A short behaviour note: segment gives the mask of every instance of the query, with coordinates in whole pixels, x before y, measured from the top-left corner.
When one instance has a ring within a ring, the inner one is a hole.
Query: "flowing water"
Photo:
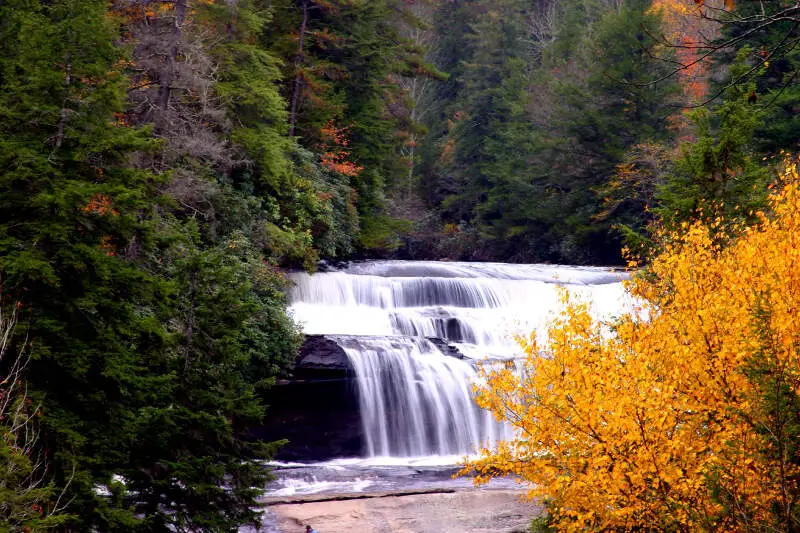
[[[476,406],[472,398],[472,386],[477,378],[477,360],[510,361],[522,356],[515,334],[544,334],[546,324],[558,309],[563,286],[589,302],[597,315],[618,314],[623,308],[624,293],[621,282],[627,274],[607,269],[541,265],[404,261],[369,261],[318,274],[294,273],[291,311],[308,334],[328,334],[345,350],[356,375],[367,457],[461,456],[474,453],[478,448],[512,436],[510,429]],[[446,355],[426,337],[438,337],[457,347],[463,358]]]
[[[355,370],[368,457],[398,457],[440,456],[469,453],[479,444],[488,443],[512,436],[506,427],[495,421],[489,412],[478,409],[471,399],[471,388],[476,375],[476,369],[471,361],[443,355],[435,345],[423,337],[350,338],[334,337],[344,349]]]

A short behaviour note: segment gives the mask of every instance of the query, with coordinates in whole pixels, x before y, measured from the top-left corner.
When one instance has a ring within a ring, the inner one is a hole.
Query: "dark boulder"
[[[333,379],[348,379],[353,377],[353,368],[344,350],[335,340],[323,335],[308,335],[296,359],[293,374],[294,380],[313,381]]]

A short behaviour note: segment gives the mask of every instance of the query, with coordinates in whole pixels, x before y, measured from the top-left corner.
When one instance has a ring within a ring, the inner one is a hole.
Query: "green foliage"
[[[500,3],[476,3],[471,13],[463,13],[470,22],[468,31],[462,38],[462,51],[468,51],[459,67],[459,81],[454,87],[457,95],[451,103],[449,129],[446,137],[440,141],[451,154],[439,163],[437,172],[448,180],[440,180],[444,197],[441,206],[446,220],[456,223],[465,221],[475,226],[488,243],[503,243],[507,250],[516,246],[518,237],[530,214],[527,204],[518,200],[532,195],[533,189],[525,176],[531,150],[532,129],[526,111],[529,101],[524,24],[527,13],[522,2],[504,2]]]
[[[662,50],[656,38],[661,20],[648,11],[648,2],[627,2],[615,10],[600,2],[554,3],[554,26],[533,35],[525,22],[541,16],[530,3],[507,1],[462,3],[452,14],[442,14],[438,24],[448,33],[442,48],[453,56],[442,63],[452,65],[451,76],[440,92],[446,124],[430,127],[431,132],[446,128],[446,136],[429,139],[440,147],[434,163],[423,164],[438,187],[429,191],[447,223],[474,225],[481,237],[476,259],[508,259],[520,261],[618,262],[620,245],[614,227],[626,220],[643,216],[642,206],[620,205],[608,211],[602,190],[629,149],[638,144],[668,138],[667,123],[677,91],[675,83],[651,83],[669,70],[668,64],[655,58]],[[466,20],[468,28],[460,35],[453,30]]]
[[[770,169],[762,164],[755,148],[755,133],[764,121],[764,112],[747,101],[756,88],[753,83],[732,86],[727,92],[725,100],[712,110],[701,108],[692,113],[691,117],[695,128],[696,139],[681,146],[681,155],[675,162],[674,168],[657,192],[659,204],[655,211],[669,229],[695,216],[700,209],[708,217],[723,216],[732,223],[752,217],[752,213],[765,206],[766,186],[770,180]],[[748,53],[747,48],[740,53],[738,62],[731,67],[731,76],[735,77],[750,67],[744,61]]]
[[[408,233],[412,230],[412,222],[407,220],[393,218],[388,216],[373,216],[362,219],[363,227],[361,235],[361,242],[364,247],[372,250],[395,251],[402,245],[401,236]]]
[[[544,516],[541,516],[533,519],[530,524],[529,533],[555,533],[557,529],[552,522],[552,518],[548,515]]]
[[[243,235],[235,233],[212,248],[200,249],[196,244],[197,232],[188,224],[185,238],[165,250],[160,266],[174,288],[170,322],[166,324],[171,341],[160,370],[161,376],[170,377],[159,392],[159,401],[141,409],[134,428],[135,440],[144,444],[133,451],[130,461],[120,472],[135,497],[131,501],[148,516],[144,527],[158,530],[170,523],[171,527],[228,530],[232,525],[253,521],[257,514],[249,508],[266,479],[265,472],[252,459],[268,457],[273,445],[245,442],[239,437],[246,428],[261,421],[264,411],[256,392],[288,365],[299,344],[299,336],[283,312],[282,279],[260,261],[256,251]],[[161,512],[179,501],[184,503],[170,513]]]
[[[355,251],[357,237],[361,230],[356,205],[357,193],[351,188],[348,176],[328,169],[318,161],[318,157],[313,153],[298,146],[295,151],[295,171],[311,183],[315,196],[313,217],[309,223],[314,246],[322,256],[330,258],[346,257]]]
[[[32,398],[41,404],[41,451],[49,467],[41,499],[54,498],[63,491],[72,529],[105,531],[236,530],[243,523],[256,521],[253,501],[267,477],[258,460],[268,456],[275,444],[245,441],[246,430],[264,415],[259,392],[288,367],[300,343],[299,334],[285,313],[285,282],[251,241],[259,235],[250,218],[279,220],[292,230],[306,215],[287,217],[274,197],[287,198],[281,176],[293,177],[291,160],[266,144],[248,148],[256,155],[254,188],[248,195],[241,179],[220,179],[219,169],[181,149],[173,135],[154,141],[146,119],[138,129],[121,120],[129,82],[120,70],[127,63],[116,43],[118,32],[105,1],[61,0],[54,2],[12,2],[1,5],[3,41],[13,44],[0,53],[0,169],[0,266],[4,293],[21,299],[30,322],[31,356],[28,377]],[[248,65],[256,79],[236,80],[252,98],[245,101],[223,84],[220,91],[243,116],[251,109],[259,128],[273,116],[273,130],[260,132],[289,152],[293,145],[281,136],[284,120],[269,61],[264,55],[232,44],[226,53],[233,63]],[[157,175],[135,163],[157,156],[163,148],[172,151],[173,170]],[[25,468],[24,460],[3,447],[5,458]],[[112,495],[102,496],[96,487],[105,486]]]
[[[293,133],[305,149],[321,154],[322,169],[310,171],[315,175],[331,173],[320,188],[319,179],[313,179],[317,193],[336,201],[323,200],[322,211],[333,209],[338,222],[329,227],[336,234],[336,226],[356,230],[353,214],[349,211],[353,206],[364,220],[360,227],[375,227],[368,219],[383,216],[386,192],[400,185],[404,171],[398,155],[403,139],[397,133],[404,119],[394,115],[390,109],[401,97],[394,78],[399,75],[442,76],[422,62],[417,51],[398,35],[397,20],[413,18],[403,4],[394,0],[316,2],[312,0],[279,0],[273,9],[282,15],[273,22],[275,30],[264,35],[265,44],[283,61],[283,96],[297,110]],[[396,237],[374,238],[374,234],[349,243],[340,236],[333,238],[333,249],[329,244],[331,236],[316,239],[323,247],[341,253],[357,244],[365,248],[387,245],[392,249]],[[352,172],[341,172],[330,161],[330,154],[339,154],[342,164],[351,168]],[[306,23],[302,50],[299,49],[298,37],[306,11]],[[342,139],[330,134],[332,130],[341,131]],[[317,220],[316,227],[327,225]]]
[[[800,53],[796,46],[798,35],[798,25],[789,17],[770,18],[785,7],[780,2],[768,3],[762,6],[751,2],[737,2],[735,16],[745,20],[763,17],[771,23],[746,24],[728,23],[721,25],[720,42],[728,41],[729,45],[721,47],[719,53],[714,55],[716,68],[724,72],[727,67],[745,60],[752,69],[739,70],[735,76],[724,76],[724,83],[734,82],[741,88],[748,84],[753,98],[752,105],[763,116],[754,133],[754,146],[758,152],[773,157],[783,150],[794,154],[800,147],[800,122],[798,118],[797,108],[800,103],[800,86],[797,82]],[[722,86],[717,92],[725,93]],[[727,96],[723,94],[723,99],[728,100]]]
[[[150,238],[138,220],[154,187],[152,176],[126,166],[126,154],[133,150],[145,150],[152,144],[142,132],[113,126],[113,113],[123,105],[124,79],[112,66],[121,56],[113,44],[114,29],[105,17],[106,2],[58,2],[46,3],[4,4],[3,14],[19,21],[13,54],[2,56],[3,81],[0,128],[3,144],[0,181],[0,265],[5,289],[29,307],[32,364],[29,380],[34,398],[42,402],[42,441],[55,485],[66,488],[77,504],[69,509],[91,517],[93,503],[93,477],[127,461],[135,403],[159,388],[162,378],[145,370],[163,340],[151,306],[157,309],[164,285],[125,257],[127,245],[144,246]]]
[[[48,503],[52,501],[56,491],[52,485],[38,486],[31,486],[32,481],[40,479],[43,474],[42,466],[35,463],[15,445],[17,436],[10,431],[6,423],[0,432],[0,462],[3,466],[0,476],[0,532],[7,533],[18,531],[40,532],[53,530],[61,526],[71,518],[68,514],[48,514]],[[19,405],[11,405],[11,409],[16,409]],[[19,423],[19,419],[12,421]]]
[[[614,262],[619,245],[613,227],[628,216],[639,217],[644,213],[639,210],[630,215],[621,210],[604,217],[602,187],[609,181],[628,150],[638,144],[664,139],[668,133],[666,128],[676,90],[674,83],[652,84],[652,80],[661,77],[668,68],[664,62],[656,60],[658,44],[652,36],[657,34],[660,21],[657,16],[648,13],[644,1],[624,4],[620,11],[608,11],[596,22],[594,31],[580,47],[575,58],[566,62],[549,59],[547,67],[553,72],[549,87],[554,93],[559,111],[545,126],[542,152],[539,158],[546,190],[543,212],[552,217],[567,212],[564,224],[550,225],[546,239],[556,256],[581,261]],[[569,74],[577,68],[584,74],[577,79]]]

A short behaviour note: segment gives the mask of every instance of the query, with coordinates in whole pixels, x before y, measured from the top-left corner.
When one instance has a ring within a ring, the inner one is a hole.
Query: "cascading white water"
[[[307,334],[329,334],[345,351],[356,373],[365,440],[368,456],[392,456],[461,455],[473,453],[480,446],[511,436],[510,431],[473,403],[471,389],[477,375],[474,359],[514,359],[522,354],[512,335],[544,331],[545,324],[559,306],[560,284],[592,301],[594,312],[605,315],[622,312],[624,291],[621,282],[627,275],[605,269],[533,265],[391,261],[376,261],[354,264],[342,270],[311,275],[300,273],[293,275],[292,310]],[[445,355],[424,337],[439,337],[457,346],[469,359],[460,359]]]
[[[450,455],[472,451],[477,444],[488,443],[511,436],[508,427],[499,423],[486,411],[479,409],[471,399],[471,385],[476,376],[475,367],[468,361],[443,355],[431,342],[421,337],[367,338],[330,336],[345,350],[358,378],[358,386],[368,456],[392,456],[413,457],[429,455]]]

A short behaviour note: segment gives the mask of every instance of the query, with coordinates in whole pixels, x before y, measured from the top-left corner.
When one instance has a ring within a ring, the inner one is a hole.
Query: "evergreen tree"
[[[752,105],[764,111],[763,120],[754,133],[755,148],[761,153],[774,155],[783,150],[794,152],[800,147],[800,121],[796,110],[800,102],[800,89],[798,83],[798,70],[800,66],[800,52],[797,48],[798,28],[795,10],[781,1],[762,4],[750,2],[737,2],[733,14],[723,17],[717,41],[712,44],[720,49],[710,59],[716,69],[723,72],[728,67],[744,59],[741,55],[744,49],[747,63],[751,68],[738,71],[735,76],[722,76],[726,83],[750,88],[747,95]],[[722,101],[729,97],[725,86],[714,88],[712,95],[718,95]]]
[[[160,388],[164,379],[147,370],[164,344],[164,336],[156,318],[165,285],[137,265],[140,249],[150,241],[150,234],[140,219],[153,197],[154,177],[126,166],[128,155],[134,150],[147,150],[150,143],[140,132],[117,125],[114,114],[123,108],[124,80],[115,64],[122,58],[113,44],[115,29],[105,16],[106,2],[63,0],[54,2],[6,2],[2,8],[2,19],[17,22],[4,28],[10,47],[3,50],[0,131],[3,148],[0,158],[0,263],[5,291],[22,301],[31,322],[31,363],[28,381],[42,403],[43,447],[48,451],[55,484],[66,488],[85,521],[90,519],[99,504],[93,490],[94,482],[111,474],[108,469],[127,462],[136,405]]]
[[[515,238],[523,230],[531,216],[521,198],[530,198],[534,192],[527,178],[532,134],[531,124],[526,112],[529,99],[524,22],[528,16],[523,2],[492,3],[471,6],[475,10],[469,34],[471,55],[463,67],[457,117],[449,136],[454,149],[451,163],[441,171],[448,174],[454,185],[451,195],[445,199],[442,206],[446,217],[456,222],[463,220],[475,225],[481,234],[504,254],[519,248]]]
[[[606,2],[589,1],[572,3],[464,2],[440,16],[439,27],[453,33],[441,45],[452,56],[443,63],[452,75],[441,91],[444,137],[430,139],[440,147],[425,166],[436,186],[429,189],[433,202],[440,202],[444,219],[467,230],[474,226],[477,239],[462,257],[579,262],[619,262],[620,241],[614,227],[622,220],[643,216],[642,209],[626,204],[605,212],[602,190],[629,149],[638,144],[668,138],[668,121],[677,92],[675,83],[651,83],[668,71],[668,64],[655,59],[660,20],[646,2],[627,2],[614,9]],[[470,21],[465,37],[452,30],[465,20]]]
[[[22,301],[30,326],[29,386],[42,406],[42,443],[56,492],[63,490],[76,530],[129,531],[202,530],[231,531],[255,519],[254,498],[266,477],[257,459],[264,458],[272,446],[244,441],[248,427],[261,419],[263,407],[257,393],[286,366],[298,348],[299,336],[285,313],[282,278],[265,264],[260,252],[250,242],[249,214],[262,212],[263,200],[223,182],[211,181],[226,165],[186,142],[192,132],[211,140],[205,125],[190,123],[192,110],[208,108],[172,87],[166,71],[158,73],[159,84],[171,86],[166,106],[149,118],[124,109],[129,83],[123,71],[129,64],[116,44],[118,31],[104,1],[62,0],[38,3],[19,0],[1,6],[3,40],[12,44],[0,55],[0,143],[0,267],[4,292]],[[210,191],[211,211],[220,208],[218,221],[194,219],[201,212],[185,202],[186,183],[203,185],[195,199]],[[233,230],[243,220],[247,234]],[[177,123],[180,135],[166,127]],[[145,127],[130,127],[135,119]]]
[[[650,13],[646,2],[627,2],[618,10],[592,11],[598,18],[580,45],[561,44],[557,39],[549,53],[559,54],[545,58],[543,77],[551,79],[544,87],[543,98],[536,101],[541,111],[536,117],[542,146],[536,158],[539,177],[546,191],[538,209],[547,231],[542,244],[555,260],[583,262],[619,262],[620,238],[613,228],[619,219],[631,216],[621,211],[610,217],[603,215],[602,190],[629,149],[636,145],[668,138],[668,118],[673,113],[677,88],[674,83],[651,83],[664,75],[669,68],[665,62],[655,59],[658,45],[653,36],[658,34],[660,19],[656,14]],[[577,24],[584,11],[564,16],[564,24]],[[560,50],[564,47],[572,50],[565,61]]]
[[[399,187],[404,173],[398,154],[402,145],[401,136],[396,135],[399,124],[388,108],[400,93],[393,75],[417,75],[426,71],[418,54],[398,33],[396,18],[410,16],[402,1],[386,0],[367,2],[344,0],[318,2],[311,0],[282,0],[275,5],[275,12],[283,15],[275,20],[274,31],[265,35],[266,45],[285,61],[283,95],[289,103],[290,133],[297,137],[302,146],[319,154],[322,166],[347,178],[352,189],[351,196],[359,213],[362,246],[369,248],[394,247],[393,222],[384,210],[387,191]]]
[[[655,211],[670,230],[698,215],[709,220],[722,215],[732,223],[752,217],[752,211],[763,208],[765,202],[770,171],[761,161],[756,150],[755,132],[763,123],[764,111],[750,102],[750,95],[755,92],[755,82],[731,86],[726,92],[725,99],[711,110],[702,107],[693,116],[697,139],[681,146],[681,157],[676,160],[674,168],[657,192],[658,206]],[[731,76],[735,77],[751,67],[744,62],[749,50],[745,49],[738,55],[738,62],[731,66]]]

